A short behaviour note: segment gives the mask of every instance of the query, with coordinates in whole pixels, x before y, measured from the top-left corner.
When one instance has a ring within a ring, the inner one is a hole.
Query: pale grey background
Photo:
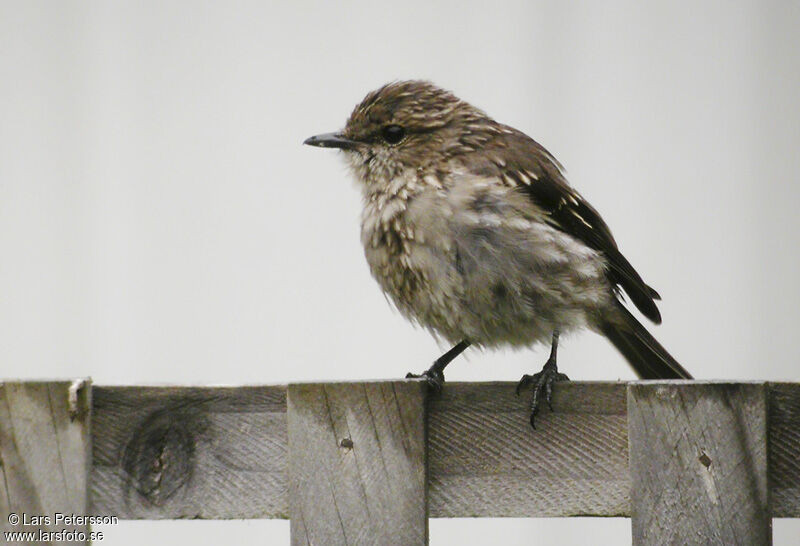
[[[358,237],[359,197],[336,153],[300,146],[305,136],[339,128],[364,93],[393,78],[429,78],[542,142],[565,164],[571,182],[602,212],[628,258],[663,296],[664,324],[652,331],[699,378],[798,380],[800,307],[797,149],[800,144],[800,9],[797,2],[750,2],[396,2],[392,3],[148,2],[2,2],[0,16],[0,377],[40,378],[90,375],[101,384],[163,383],[226,384],[396,377],[425,367],[444,348],[390,310],[366,269]],[[432,520],[432,544],[623,544],[630,541],[629,520]],[[287,544],[287,521],[123,523],[107,530],[106,544],[243,542]],[[561,368],[575,379],[633,378],[622,358],[600,337],[588,333],[563,340]],[[512,380],[540,366],[547,352],[474,352],[451,367],[450,380]],[[800,524],[778,521],[775,544],[800,544]]]

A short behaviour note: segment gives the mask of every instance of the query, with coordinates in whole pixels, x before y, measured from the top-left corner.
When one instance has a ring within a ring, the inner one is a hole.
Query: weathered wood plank
[[[65,530],[70,541],[88,543],[88,526],[84,524],[72,524],[59,519],[57,514],[82,516],[87,513],[88,497],[88,475],[91,462],[90,431],[91,386],[89,380],[43,382],[0,382],[0,477],[4,485],[0,491],[0,515],[3,531],[23,531],[41,533],[35,536],[45,539],[38,543],[54,543],[60,540],[50,534]]]
[[[768,391],[765,384],[711,383],[675,382],[646,382],[628,386],[629,445],[632,488],[631,513],[634,545],[684,544],[710,545],[746,544],[755,546],[771,544],[771,521],[768,502],[767,469],[767,411]]]
[[[291,534],[293,545],[355,545],[359,544],[416,545],[427,544],[425,432],[425,386],[421,382],[387,381],[367,383],[294,384],[287,387]]]
[[[546,409],[538,416],[536,432],[529,425],[528,396],[515,396],[515,385],[508,383],[447,384],[440,397],[431,399],[429,415],[430,513],[432,517],[539,517],[581,515],[613,516],[628,513],[629,491],[625,402],[625,383],[580,383],[556,385],[552,413]]]
[[[800,383],[776,383],[770,385],[769,414],[769,479],[771,510],[773,517],[800,518]]]
[[[91,485],[93,513],[128,518],[289,518],[286,387],[94,387],[93,427],[94,467]],[[630,515],[626,399],[626,383],[572,383],[555,385],[554,414],[545,408],[534,433],[527,423],[527,398],[514,396],[514,383],[447,383],[441,396],[429,399],[428,415],[429,517],[512,516]],[[800,384],[771,384],[769,420],[771,507],[773,517],[800,517]],[[168,462],[187,435],[192,438],[192,472],[186,473],[186,465]],[[165,472],[148,471],[163,465],[167,462]]]
[[[248,387],[98,387],[94,389],[92,513],[134,519],[220,518],[288,518],[287,448],[285,387],[266,386]]]

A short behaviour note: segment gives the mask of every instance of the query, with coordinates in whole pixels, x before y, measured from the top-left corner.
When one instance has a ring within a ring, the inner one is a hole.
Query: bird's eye
[[[405,136],[406,132],[404,128],[398,125],[386,125],[381,131],[381,135],[385,142],[389,144],[396,144],[400,142]]]

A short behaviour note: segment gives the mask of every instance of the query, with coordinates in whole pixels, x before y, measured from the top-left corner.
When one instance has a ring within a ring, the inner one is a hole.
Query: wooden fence
[[[108,387],[82,380],[54,382],[6,382],[0,385],[0,470],[5,486],[0,492],[3,531],[20,531],[23,526],[9,521],[13,515],[91,514],[129,519],[228,518],[291,518],[291,544],[427,544],[429,517],[537,517],[604,516],[631,517],[634,544],[770,544],[772,517],[800,517],[800,384],[695,382],[569,383],[556,385],[553,412],[543,410],[534,432],[527,423],[527,397],[516,398],[512,383],[448,383],[440,396],[428,397],[420,381],[298,384],[283,386],[207,387]],[[53,533],[66,526],[40,520],[24,527]],[[71,531],[88,533],[88,525],[72,522]]]

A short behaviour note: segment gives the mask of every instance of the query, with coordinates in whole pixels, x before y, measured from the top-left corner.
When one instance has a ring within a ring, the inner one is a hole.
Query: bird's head
[[[358,180],[367,186],[388,184],[391,180],[409,170],[421,171],[447,164],[449,158],[473,148],[475,137],[490,120],[484,113],[448,92],[425,81],[404,81],[390,83],[368,94],[354,110],[342,131],[314,136],[304,142],[309,145],[343,150]]]

